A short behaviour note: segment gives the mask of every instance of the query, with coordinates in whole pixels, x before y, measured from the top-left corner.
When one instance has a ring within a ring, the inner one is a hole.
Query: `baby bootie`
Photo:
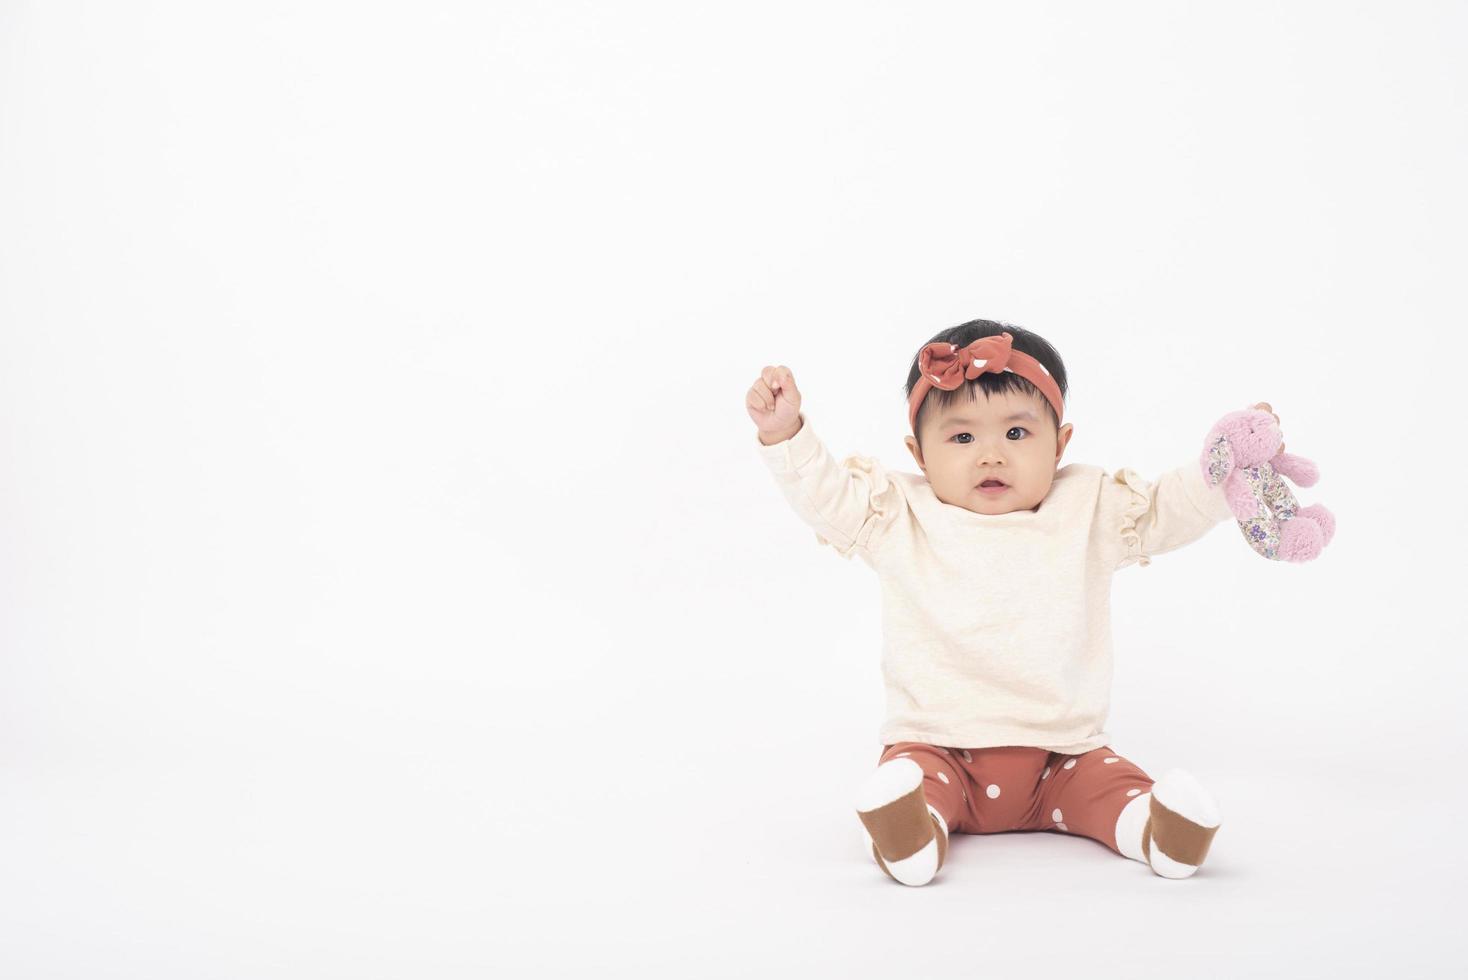
[[[1182,769],[1173,769],[1165,774],[1152,785],[1149,815],[1142,834],[1143,854],[1154,873],[1167,878],[1179,879],[1191,876],[1203,862],[1220,823],[1218,808],[1212,797],[1192,775]]]
[[[902,884],[914,886],[926,884],[936,875],[946,856],[948,833],[946,823],[938,811],[926,802],[922,786],[923,769],[908,757],[898,757],[879,765],[859,791],[856,809],[867,836],[872,844],[872,853],[877,863],[887,875]]]

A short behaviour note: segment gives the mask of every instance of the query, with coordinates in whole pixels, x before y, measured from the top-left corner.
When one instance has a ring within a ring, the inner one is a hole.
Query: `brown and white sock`
[[[856,809],[876,862],[888,876],[903,884],[915,886],[929,883],[943,864],[948,846],[948,828],[942,815],[926,801],[922,785],[924,774],[920,766],[910,758],[899,757],[880,764],[859,790]]]
[[[1185,770],[1173,769],[1155,781],[1150,793],[1141,794],[1128,804],[1118,819],[1116,834],[1118,847],[1126,856],[1146,863],[1159,876],[1175,879],[1187,878],[1196,872],[1204,860],[1221,822],[1217,803],[1199,781]]]

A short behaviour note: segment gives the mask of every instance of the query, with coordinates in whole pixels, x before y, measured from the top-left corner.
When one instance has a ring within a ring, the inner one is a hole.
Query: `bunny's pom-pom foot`
[[[1322,504],[1314,504],[1297,511],[1296,519],[1304,518],[1313,521],[1320,527],[1322,534],[1322,547],[1329,544],[1333,536],[1335,528],[1335,520],[1332,513]]]
[[[1324,545],[1325,532],[1321,525],[1312,520],[1302,519],[1298,515],[1293,519],[1281,522],[1279,533],[1280,542],[1277,553],[1279,558],[1293,562],[1303,562],[1316,558]]]

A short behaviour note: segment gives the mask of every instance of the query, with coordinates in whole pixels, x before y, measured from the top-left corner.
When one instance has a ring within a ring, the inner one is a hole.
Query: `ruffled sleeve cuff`
[[[1169,551],[1196,538],[1219,522],[1233,517],[1222,485],[1210,487],[1198,463],[1188,463],[1167,472],[1153,485],[1132,468],[1122,468],[1112,475],[1110,480],[1124,488],[1125,497],[1118,526],[1123,552],[1118,568],[1134,563],[1144,567],[1151,563],[1151,553]],[[1138,522],[1150,514],[1147,524],[1150,544],[1144,538]]]
[[[845,474],[862,487],[861,493],[868,500],[868,514],[855,536],[848,541],[831,541],[817,531],[816,538],[819,543],[832,545],[843,558],[851,559],[858,547],[870,550],[873,537],[896,517],[905,506],[901,491],[879,462],[872,458],[858,455],[850,455],[840,463]]]
[[[1150,557],[1143,553],[1141,538],[1135,523],[1149,509],[1150,497],[1148,492],[1149,484],[1138,472],[1131,468],[1121,468],[1112,477],[1113,482],[1123,485],[1129,492],[1121,518],[1119,530],[1123,545],[1123,556],[1117,567],[1121,567],[1134,563],[1144,566],[1150,565]]]
[[[768,446],[756,440],[756,451],[777,479],[794,509],[815,531],[816,542],[833,547],[843,558],[851,559],[859,549],[871,550],[873,539],[906,507],[902,491],[876,459],[852,454],[837,464],[802,412],[800,429],[790,439]]]

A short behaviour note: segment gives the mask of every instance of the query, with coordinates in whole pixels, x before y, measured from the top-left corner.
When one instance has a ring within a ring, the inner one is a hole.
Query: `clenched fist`
[[[789,367],[781,366],[765,366],[747,394],[746,405],[750,416],[757,426],[761,442],[767,445],[772,445],[792,437],[801,427],[800,416],[801,396]]]

